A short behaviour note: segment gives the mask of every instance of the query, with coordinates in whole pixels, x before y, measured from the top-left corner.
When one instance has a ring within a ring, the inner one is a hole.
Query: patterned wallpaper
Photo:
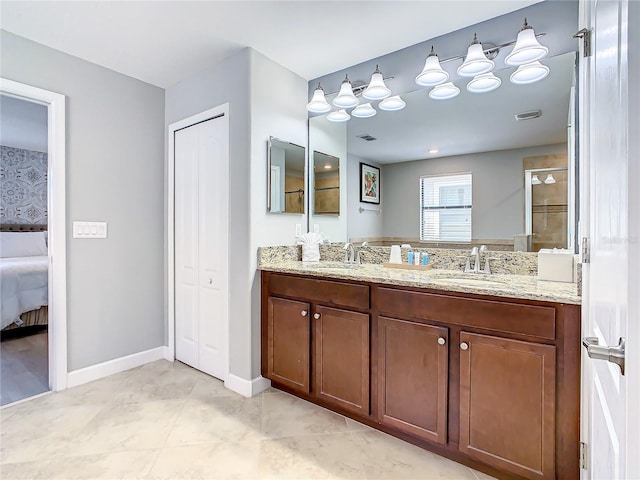
[[[4,146],[0,146],[0,222],[16,224],[47,224],[47,178],[48,162],[46,153]]]

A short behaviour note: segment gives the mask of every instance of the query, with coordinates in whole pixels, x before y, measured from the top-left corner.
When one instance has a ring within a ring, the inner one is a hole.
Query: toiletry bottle
[[[427,251],[422,254],[422,265],[426,266],[427,264],[428,266],[429,259]]]
[[[414,252],[410,251],[407,253],[408,263],[409,264],[413,264],[414,260]]]
[[[420,263],[420,252],[415,252],[414,257],[414,263],[415,265],[419,265]]]

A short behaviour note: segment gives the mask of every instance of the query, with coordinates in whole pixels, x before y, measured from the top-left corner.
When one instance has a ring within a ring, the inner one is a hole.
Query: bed
[[[15,225],[1,224],[0,230],[0,326],[3,332],[29,326],[48,325],[48,255],[46,241],[46,225]]]

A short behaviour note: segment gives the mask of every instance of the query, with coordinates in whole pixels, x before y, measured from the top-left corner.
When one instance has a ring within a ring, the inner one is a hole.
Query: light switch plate
[[[320,229],[319,224],[314,224],[313,229],[316,234],[320,233]]]
[[[107,222],[83,222],[73,221],[73,238],[97,239],[102,238],[102,239],[107,238]]]
[[[298,223],[299,224],[295,224],[295,235],[296,237],[300,237],[302,234],[302,225]]]

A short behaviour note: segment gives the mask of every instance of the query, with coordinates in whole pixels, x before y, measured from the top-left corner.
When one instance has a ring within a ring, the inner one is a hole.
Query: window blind
[[[470,241],[472,233],[471,217],[472,211],[472,173],[462,173],[460,174],[436,176],[425,176],[420,178],[420,209],[421,213],[420,228],[420,239],[430,241]]]

